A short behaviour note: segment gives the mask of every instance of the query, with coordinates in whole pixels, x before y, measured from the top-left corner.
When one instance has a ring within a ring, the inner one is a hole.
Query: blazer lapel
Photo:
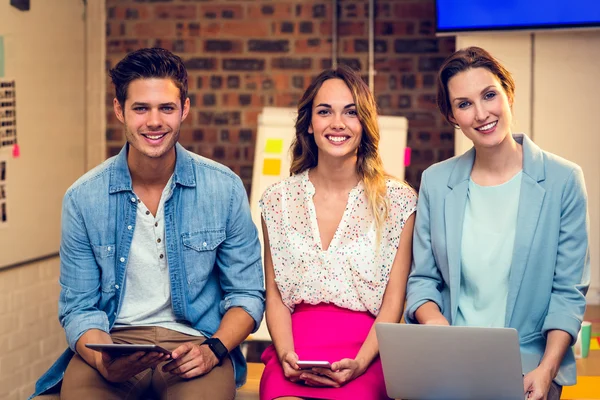
[[[545,195],[545,189],[538,183],[545,180],[545,170],[542,150],[532,142],[526,135],[514,135],[515,139],[523,145],[523,172],[517,218],[516,232],[509,278],[509,287],[506,310],[505,325],[509,326],[524,274],[528,263],[529,253],[536,230]]]
[[[444,208],[446,235],[446,243],[449,273],[451,302],[451,324],[455,319],[458,307],[458,297],[460,293],[461,259],[461,248],[464,217],[468,191],[468,181],[472,168],[475,155],[475,150],[473,148],[458,158],[456,165],[451,174],[448,183],[448,187],[452,190],[446,195]]]

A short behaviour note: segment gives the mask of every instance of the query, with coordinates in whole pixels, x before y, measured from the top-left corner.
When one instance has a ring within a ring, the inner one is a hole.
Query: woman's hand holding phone
[[[358,360],[346,358],[332,364],[331,369],[327,368],[320,368],[316,367],[309,371],[305,371],[300,375],[300,379],[304,381],[306,385],[318,387],[340,387],[364,373],[365,369],[360,364]]]
[[[285,377],[289,380],[294,383],[299,383],[300,379],[302,372],[297,364],[298,360],[298,355],[293,351],[287,351],[280,357],[280,361]]]

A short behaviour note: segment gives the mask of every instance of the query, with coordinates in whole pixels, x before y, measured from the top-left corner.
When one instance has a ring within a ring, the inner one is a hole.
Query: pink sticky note
[[[407,147],[406,146],[404,153],[404,166],[406,167],[410,165],[411,163],[411,148]]]

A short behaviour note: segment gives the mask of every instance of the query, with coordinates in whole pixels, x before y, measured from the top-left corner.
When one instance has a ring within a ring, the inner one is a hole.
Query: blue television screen
[[[509,30],[596,27],[600,27],[600,0],[471,0],[459,2],[455,0],[436,0],[436,28],[438,32],[478,31],[487,30]]]

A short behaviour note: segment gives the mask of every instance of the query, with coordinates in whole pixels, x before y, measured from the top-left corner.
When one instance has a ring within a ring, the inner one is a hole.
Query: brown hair
[[[377,115],[377,107],[373,95],[358,73],[346,66],[341,65],[335,69],[325,70],[316,77],[305,91],[299,102],[297,119],[295,124],[296,134],[291,147],[292,159],[290,170],[290,174],[297,174],[316,166],[318,162],[318,149],[313,135],[308,133],[308,129],[311,123],[313,102],[319,90],[324,82],[330,79],[340,79],[347,85],[352,94],[363,133],[358,150],[356,171],[363,182],[367,199],[375,220],[379,244],[380,231],[388,214],[388,208],[386,178],[378,148],[380,137]]]
[[[515,83],[510,73],[503,65],[484,49],[477,47],[469,47],[457,51],[446,59],[441,66],[438,76],[438,82],[437,104],[440,111],[447,121],[454,125],[450,118],[453,116],[451,104],[449,97],[448,86],[449,80],[458,73],[474,68],[485,68],[497,77],[501,84],[509,100],[509,104],[513,104],[515,89]]]

